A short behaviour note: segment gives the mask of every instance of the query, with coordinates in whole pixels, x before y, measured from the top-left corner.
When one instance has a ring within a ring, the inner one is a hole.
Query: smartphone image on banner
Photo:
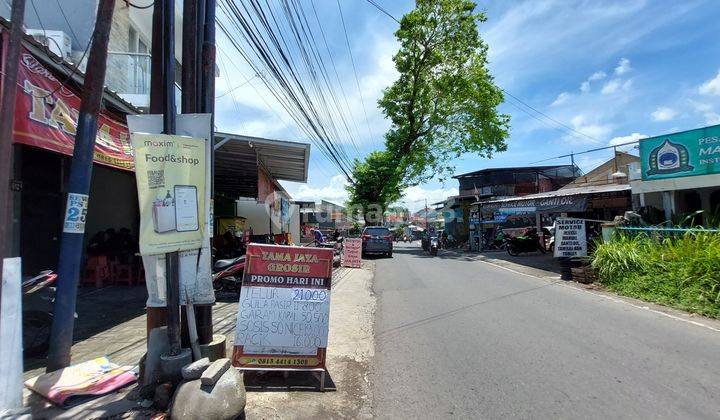
[[[175,199],[176,231],[180,232],[195,231],[199,229],[198,198],[196,186],[184,185],[177,185],[174,187]]]

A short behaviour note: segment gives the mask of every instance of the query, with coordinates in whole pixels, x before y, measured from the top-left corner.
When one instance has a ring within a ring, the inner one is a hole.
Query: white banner
[[[566,218],[558,218],[555,222],[555,234],[554,257],[582,257],[587,256],[586,225],[584,219]]]

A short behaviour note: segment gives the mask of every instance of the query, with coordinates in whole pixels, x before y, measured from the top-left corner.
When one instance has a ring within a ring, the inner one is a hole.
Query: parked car
[[[364,255],[373,253],[378,254],[384,254],[392,258],[394,236],[388,228],[379,226],[371,226],[369,227],[365,227],[362,233],[362,254]]]

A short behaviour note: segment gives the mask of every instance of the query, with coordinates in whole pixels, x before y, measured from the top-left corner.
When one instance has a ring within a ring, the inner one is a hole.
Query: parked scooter
[[[521,253],[531,253],[529,252],[539,251],[543,254],[545,254],[546,250],[540,243],[539,237],[535,228],[530,228],[521,236],[513,237],[508,240],[507,249],[508,254],[515,257]]]
[[[25,356],[41,356],[48,350],[53,316],[53,305],[55,298],[55,289],[53,285],[58,277],[52,270],[46,270],[31,278],[23,281],[22,286],[23,295],[22,300],[22,317],[23,351]]]
[[[217,260],[213,266],[213,287],[215,292],[226,291],[236,293],[240,292],[245,267],[246,257],[244,255],[233,259],[225,259]]]

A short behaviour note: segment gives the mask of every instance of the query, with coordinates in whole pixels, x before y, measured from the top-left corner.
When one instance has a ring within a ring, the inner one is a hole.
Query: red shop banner
[[[248,244],[246,266],[238,305],[237,324],[233,355],[233,364],[238,367],[252,369],[293,369],[322,370],[325,366],[325,357],[327,348],[333,253],[332,249],[303,247]]]
[[[77,94],[65,86],[29,52],[23,48],[20,58],[13,137],[14,142],[45,149],[67,155],[73,154],[77,122],[81,100]],[[102,110],[98,116],[98,127],[94,155],[94,162],[125,170],[134,170],[133,153],[129,140],[128,128],[109,112]]]

